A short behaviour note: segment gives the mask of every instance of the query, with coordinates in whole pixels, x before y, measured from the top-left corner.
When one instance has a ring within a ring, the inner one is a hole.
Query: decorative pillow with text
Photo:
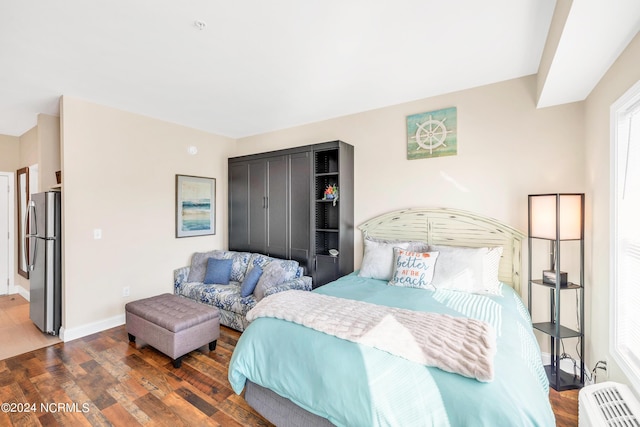
[[[393,273],[388,285],[426,289],[434,289],[431,283],[433,279],[434,269],[439,252],[414,252],[398,248],[394,248],[394,256]]]

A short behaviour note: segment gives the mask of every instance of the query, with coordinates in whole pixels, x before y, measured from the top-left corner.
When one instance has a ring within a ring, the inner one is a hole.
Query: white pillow
[[[436,260],[438,256],[438,252],[416,252],[404,250],[396,247],[394,250],[394,268],[392,277],[388,284],[395,286],[408,287],[426,289],[433,289],[431,282],[433,277]]]
[[[439,252],[435,267],[433,279],[431,285],[437,289],[449,289],[474,293],[500,295],[500,283],[498,277],[499,262],[502,254],[502,247],[488,248],[474,248],[439,245],[430,245],[429,250]]]
[[[494,247],[492,248],[488,248],[488,253],[483,259],[483,265],[484,269],[483,282],[486,292],[492,294],[500,295],[501,293],[500,289],[501,283],[499,279],[499,266],[503,251],[503,247]]]
[[[406,249],[419,251],[421,245],[426,253],[428,246],[426,243],[405,241],[398,241],[377,239],[366,237],[364,241],[364,254],[360,270],[358,275],[362,277],[378,279],[388,281],[390,280],[393,272],[393,265],[394,257],[393,248],[397,247],[401,249]]]

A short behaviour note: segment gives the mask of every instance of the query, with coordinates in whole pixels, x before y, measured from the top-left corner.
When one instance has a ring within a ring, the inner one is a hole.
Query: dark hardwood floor
[[[0,426],[136,426],[269,426],[270,424],[250,408],[241,397],[232,392],[227,379],[227,370],[230,358],[240,333],[223,326],[216,350],[209,353],[193,352],[184,358],[181,369],[173,368],[170,359],[149,347],[137,347],[129,343],[123,326],[66,343],[54,345],[0,361],[0,404],[4,405],[0,411]],[[577,391],[558,393],[552,390],[550,397],[559,426],[577,426]]]
[[[558,392],[550,388],[550,400],[556,419],[556,426],[561,427],[574,427],[578,425],[578,396],[579,390],[573,390]]]

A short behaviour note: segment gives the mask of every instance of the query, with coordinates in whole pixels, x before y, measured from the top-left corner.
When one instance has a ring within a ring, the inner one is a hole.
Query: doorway
[[[16,174],[12,172],[0,172],[0,340],[3,344],[0,349],[0,360],[57,343],[61,341],[59,337],[43,334],[31,321],[29,317],[29,301],[22,295],[16,294],[21,287],[16,286],[15,277],[17,266],[15,254],[16,234],[15,220],[16,204]],[[33,189],[37,188],[37,184],[33,183]],[[37,180],[37,165],[35,175]]]
[[[0,295],[8,295],[13,289],[14,268],[13,264],[14,258],[13,254],[14,252],[14,172],[0,172]]]

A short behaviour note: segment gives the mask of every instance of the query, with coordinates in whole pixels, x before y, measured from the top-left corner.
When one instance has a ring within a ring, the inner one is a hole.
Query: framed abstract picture
[[[448,108],[424,113],[415,114],[407,117],[407,156],[408,160],[456,155],[457,153],[457,107]]]
[[[182,175],[176,175],[176,237],[188,237],[215,234],[215,186],[216,182],[215,178],[210,178]]]

